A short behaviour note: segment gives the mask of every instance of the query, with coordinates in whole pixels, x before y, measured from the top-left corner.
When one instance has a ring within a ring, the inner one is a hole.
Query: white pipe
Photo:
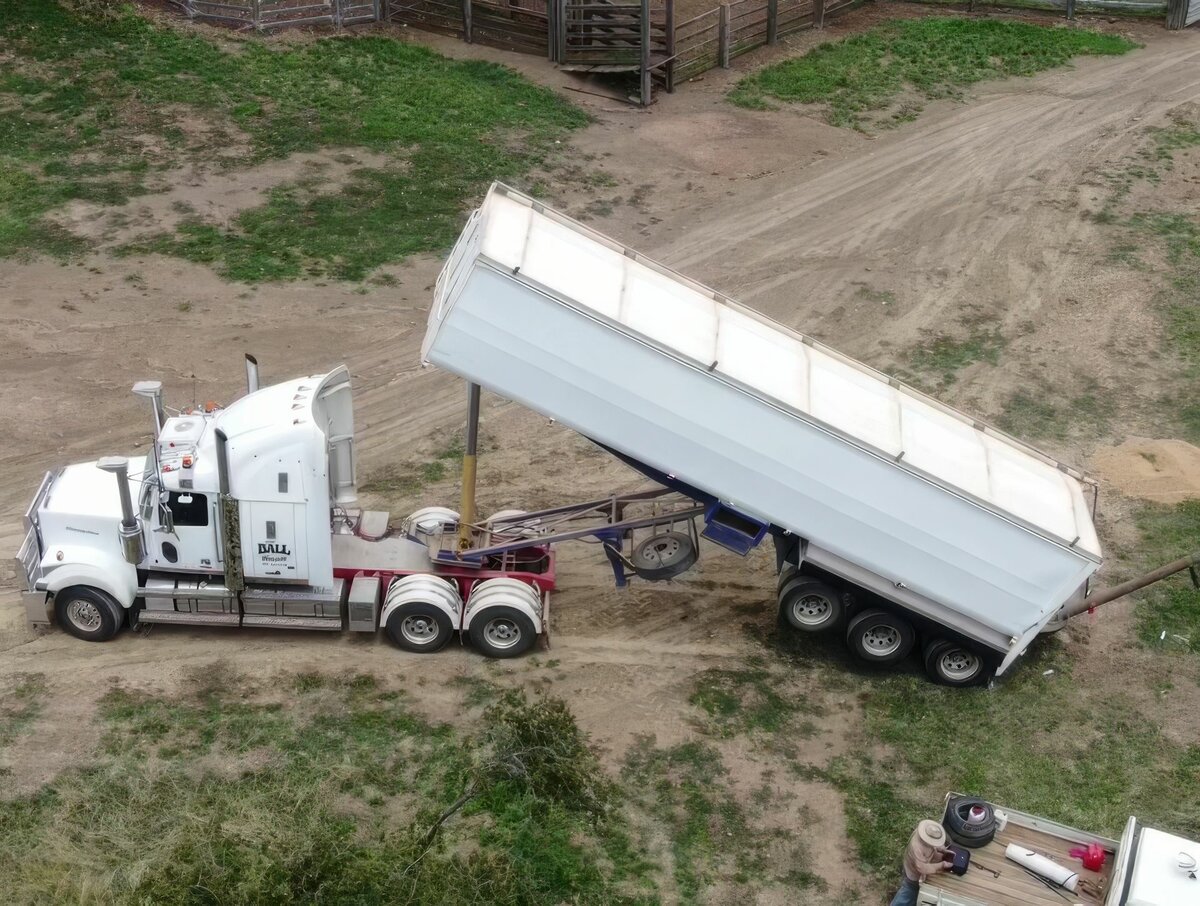
[[[1006,858],[1071,892],[1075,892],[1078,882],[1078,874],[1060,865],[1054,861],[1017,844],[1009,844],[1005,853]]]

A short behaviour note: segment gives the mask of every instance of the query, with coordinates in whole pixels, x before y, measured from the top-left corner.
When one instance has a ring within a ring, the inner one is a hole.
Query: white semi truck
[[[152,402],[156,435],[151,456],[138,460],[104,459],[48,473],[29,510],[19,561],[31,623],[57,621],[79,638],[106,640],[125,624],[173,623],[374,631],[381,625],[397,644],[412,651],[436,651],[457,631],[492,657],[519,655],[546,631],[557,542],[585,538],[600,542],[620,586],[632,575],[655,581],[676,576],[697,562],[701,536],[742,556],[769,537],[775,545],[781,618],[801,632],[840,632],[857,658],[880,667],[900,663],[920,640],[925,667],[935,682],[967,686],[1004,672],[1038,634],[1058,628],[1069,617],[1197,563],[1189,556],[1114,589],[1090,593],[1089,579],[1102,561],[1091,512],[1096,488],[1085,476],[992,428],[757,314],[504,186],[496,185],[467,224],[437,283],[422,360],[468,379],[468,414],[461,508],[420,510],[392,531],[388,514],[357,509],[350,378],[345,368],[259,390],[256,361],[247,356],[248,395],[230,405],[166,415],[158,382],[133,387]],[[656,482],[656,489],[528,513],[510,510],[480,521],[473,506],[480,385],[556,419],[591,439]]]
[[[26,535],[18,557],[30,623],[45,624],[53,618],[72,635],[97,642],[111,638],[127,621],[137,625],[161,623],[374,632],[381,625],[398,646],[415,651],[437,651],[459,630],[492,657],[514,656],[528,649],[544,629],[555,563],[550,547],[534,542],[469,566],[436,563],[445,525],[457,523],[457,514],[432,507],[412,515],[400,532],[389,532],[387,513],[357,510],[351,383],[346,368],[259,389],[256,362],[247,356],[248,394],[225,409],[211,404],[166,415],[158,382],[140,382],[133,391],[151,400],[155,430],[151,455],[136,460],[111,457],[48,472],[25,516]]]

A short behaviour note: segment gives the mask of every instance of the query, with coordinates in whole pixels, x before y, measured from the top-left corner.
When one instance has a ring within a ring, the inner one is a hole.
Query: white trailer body
[[[1080,598],[1102,558],[1081,475],[1022,444],[652,261],[508,188],[496,185],[465,228],[438,281],[422,352],[423,359],[548,416],[627,457],[704,491],[807,542],[804,557],[822,568],[1006,655],[1000,673],[1068,602]]]

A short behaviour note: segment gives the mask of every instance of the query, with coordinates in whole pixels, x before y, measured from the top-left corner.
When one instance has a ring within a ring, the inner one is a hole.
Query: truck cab
[[[132,391],[151,402],[155,440],[148,455],[131,459],[108,457],[47,472],[25,516],[25,536],[18,554],[19,573],[26,579],[25,605],[31,625],[56,622],[73,635],[96,642],[113,637],[124,624],[165,623],[298,629],[374,631],[383,626],[400,647],[422,652],[440,649],[453,632],[477,631],[476,646],[499,658],[523,653],[541,633],[554,577],[551,547],[533,541],[499,558],[464,561],[448,556],[440,538],[458,531],[458,514],[448,509],[435,521],[409,519],[401,532],[391,530],[388,513],[358,510],[350,375],[346,367],[259,388],[256,361],[247,356],[248,393],[224,408],[212,402],[167,414],[159,382],[139,382]]]

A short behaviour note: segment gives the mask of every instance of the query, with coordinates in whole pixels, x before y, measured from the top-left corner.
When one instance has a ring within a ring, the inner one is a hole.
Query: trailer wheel
[[[636,575],[647,580],[665,580],[680,575],[696,563],[699,555],[695,544],[689,535],[678,532],[668,532],[653,535],[638,544],[632,553],[631,562]]]
[[[449,616],[444,610],[432,604],[421,602],[412,602],[399,607],[390,614],[385,628],[390,639],[401,649],[419,653],[432,653],[444,647],[449,640],[453,630],[453,626]]]
[[[878,666],[892,666],[905,658],[914,644],[915,634],[911,625],[901,617],[883,610],[867,610],[856,616],[847,627],[846,642],[851,651],[863,662]]]
[[[841,596],[836,589],[824,582],[800,575],[782,587],[779,597],[780,613],[789,626],[799,631],[813,633],[829,630],[841,623],[845,610]]]
[[[935,639],[926,645],[924,651],[924,663],[927,674],[935,683],[953,687],[967,687],[981,683],[988,676],[987,662],[981,654],[954,641]]]
[[[58,623],[70,634],[79,639],[97,642],[106,641],[115,636],[123,624],[125,615],[119,604],[103,591],[85,586],[76,586],[61,590],[55,596],[55,612]]]
[[[536,631],[529,617],[515,608],[504,606],[494,606],[473,617],[468,630],[468,634],[474,646],[488,657],[500,659],[516,657],[528,651],[536,641]]]

